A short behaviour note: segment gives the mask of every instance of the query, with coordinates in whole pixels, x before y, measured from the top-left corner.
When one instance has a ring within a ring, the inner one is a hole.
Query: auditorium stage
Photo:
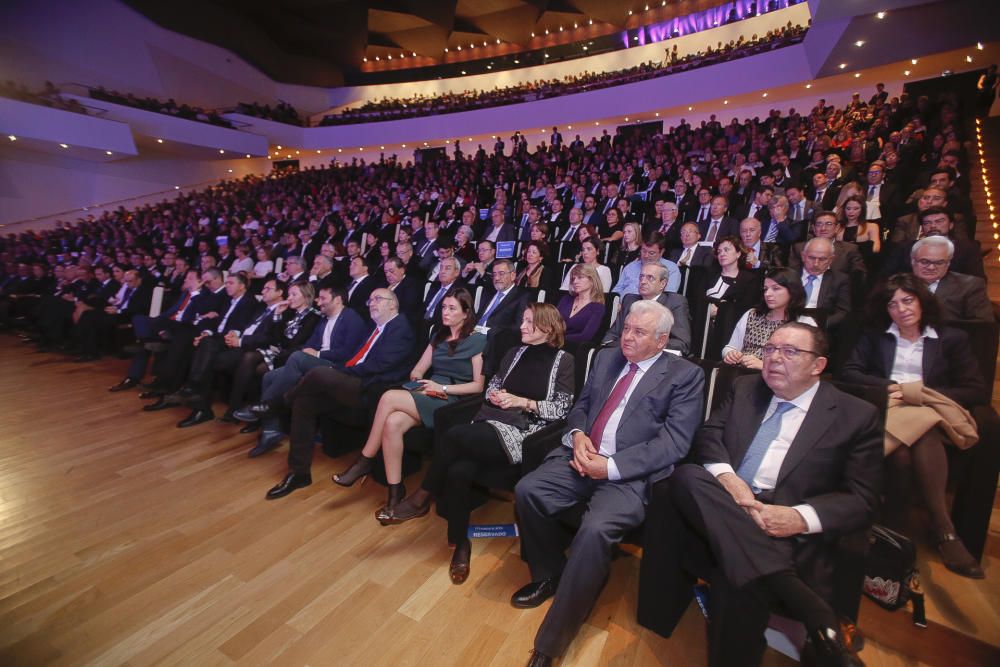
[[[346,466],[354,455],[335,461],[318,454],[311,486],[278,501],[264,501],[264,493],[284,475],[286,446],[259,459],[246,459],[254,436],[240,435],[232,424],[211,423],[180,431],[173,425],[187,414],[181,409],[143,414],[136,390],[111,395],[106,389],[123,377],[125,362],[111,359],[79,365],[58,354],[38,354],[9,334],[1,334],[0,351],[0,664],[9,665],[362,665],[523,665],[546,607],[525,611],[511,608],[508,597],[529,578],[514,538],[475,539],[471,576],[463,586],[450,584],[444,522],[434,515],[399,526],[382,528],[372,517],[386,493],[374,482],[347,490],[330,483],[330,475]],[[949,574],[935,558],[920,557],[931,627],[923,631],[911,626],[904,610],[892,614],[866,603],[860,622],[870,641],[861,656],[869,665],[1000,664],[1000,512],[995,512],[983,583]],[[640,554],[626,551],[616,560],[601,599],[562,665],[705,665],[705,623],[693,606],[673,639],[667,641],[639,627],[634,620]],[[511,522],[514,510],[509,503],[492,502],[473,516],[476,522]],[[768,650],[765,665],[794,664],[785,657]]]

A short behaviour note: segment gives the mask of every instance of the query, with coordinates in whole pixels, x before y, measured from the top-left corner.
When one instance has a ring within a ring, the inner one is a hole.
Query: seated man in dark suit
[[[956,320],[992,322],[996,320],[993,307],[987,295],[986,284],[982,278],[949,271],[949,266],[954,254],[954,243],[946,237],[934,235],[926,237],[916,242],[911,249],[913,272],[916,277],[925,283],[938,300],[945,320]]]
[[[715,256],[712,247],[701,243],[701,233],[695,223],[689,222],[683,224],[680,228],[679,236],[682,247],[671,249],[667,258],[679,266],[690,266],[710,267],[715,260]]]
[[[424,323],[430,325],[440,322],[441,304],[445,295],[452,287],[456,287],[462,284],[460,280],[461,265],[458,259],[454,257],[445,257],[438,262],[440,266],[437,278],[430,286],[426,294],[423,306],[423,317]]]
[[[484,285],[487,289],[491,288],[493,266],[496,256],[496,244],[489,240],[482,240],[477,243],[477,257],[478,261],[466,263],[461,272],[462,278],[470,288],[470,292],[475,292],[475,288]]]
[[[358,256],[350,260],[348,269],[350,280],[346,288],[347,296],[347,306],[366,319],[369,314],[367,303],[370,295],[375,287],[375,279],[369,275],[368,266],[362,257]]]
[[[785,265],[785,250],[778,242],[765,242],[762,237],[762,222],[755,218],[746,218],[740,222],[739,234],[745,253],[745,268],[758,271],[763,275],[772,269],[781,267]],[[780,208],[783,197],[779,197],[772,204]]]
[[[817,237],[806,242],[802,256],[803,266],[801,270],[801,279],[806,294],[805,309],[820,309],[825,315],[825,328],[830,331],[840,325],[851,309],[851,286],[847,276],[830,268],[834,258],[834,249],[829,239]]]
[[[562,445],[551,452],[540,467],[520,480],[515,490],[522,537],[522,556],[529,564],[532,582],[513,594],[512,605],[521,608],[537,607],[550,597],[556,596],[536,635],[530,666],[542,667],[564,653],[595,603],[610,569],[614,545],[643,521],[650,485],[670,474],[675,464],[685,457],[703,413],[703,371],[675,355],[661,352],[668,342],[673,318],[669,311],[657,302],[643,300],[633,303],[622,333],[620,348],[601,350],[578,401],[569,413]],[[582,503],[588,505],[582,524],[571,543],[557,516]]]
[[[617,346],[621,337],[625,322],[632,304],[639,300],[655,300],[671,311],[673,318],[669,339],[665,349],[686,356],[690,350],[691,340],[691,329],[690,314],[686,298],[682,295],[664,291],[669,275],[668,271],[656,262],[643,265],[639,275],[639,295],[629,294],[623,296],[618,316],[605,335],[601,343],[602,346]],[[684,225],[694,227],[692,222]]]
[[[261,305],[247,291],[249,282],[245,273],[240,272],[226,276],[224,287],[227,299],[217,313],[211,312],[195,319],[194,336],[189,338],[191,328],[173,338],[167,352],[167,363],[177,364],[184,360],[183,368],[169,367],[169,374],[163,374],[160,379],[168,388],[176,385],[177,389],[189,375],[192,361],[203,344],[208,346],[208,352],[201,351],[203,356],[212,356],[225,345],[224,338],[232,332],[241,332],[256,319]],[[182,404],[181,396],[177,390],[160,397],[156,403],[145,406],[142,410],[151,412]],[[196,409],[190,417],[178,423],[178,427],[183,428],[214,419],[207,404],[201,409]],[[177,353],[176,348],[189,345],[190,349]],[[171,377],[168,385],[162,378]]]
[[[949,267],[951,271],[985,279],[983,257],[978,244],[970,240],[957,238],[954,232],[954,224],[952,216],[946,209],[932,207],[919,213],[920,229],[920,237],[939,236],[950,239],[954,249]],[[912,271],[911,253],[915,240],[898,245],[883,266],[882,273],[885,276]]]
[[[405,317],[399,316],[398,301],[391,291],[381,288],[372,292],[370,299],[370,314],[375,327],[361,347],[345,362],[329,367],[312,368],[285,396],[283,403],[291,408],[290,447],[288,457],[289,471],[281,482],[267,492],[266,499],[276,499],[311,484],[311,465],[315,434],[319,416],[330,413],[350,423],[357,423],[359,414],[366,414],[365,389],[379,383],[393,383],[404,379],[411,370],[416,344],[413,330]]]
[[[883,434],[875,407],[819,380],[827,364],[827,341],[817,328],[795,322],[784,324],[773,333],[763,351],[763,374],[738,378],[724,403],[697,433],[690,462],[678,467],[669,481],[669,491],[650,507],[648,526],[666,539],[647,541],[658,546],[644,553],[639,613],[641,621],[665,636],[672,632],[692,597],[693,575],[683,570],[682,563],[706,563],[711,585],[709,637],[709,665],[759,665],[765,646],[764,636],[773,603],[804,624],[819,665],[861,665],[848,649],[832,604],[832,556],[835,538],[870,527],[878,505],[882,479]],[[660,609],[654,617],[649,607]]]
[[[484,374],[491,375],[507,350],[520,343],[520,326],[524,310],[531,294],[523,288],[514,286],[516,275],[513,262],[508,259],[500,259],[493,263],[492,283],[489,296],[484,295],[480,302],[480,307],[476,314],[476,330],[487,335],[487,343],[484,353]]]
[[[400,312],[415,326],[420,321],[423,311],[423,282],[419,282],[416,278],[408,274],[404,260],[399,257],[390,257],[385,261],[384,270],[387,288],[394,293],[399,301]]]
[[[827,238],[832,245],[834,253],[830,269],[844,274],[848,276],[859,272],[862,276],[867,276],[867,268],[856,245],[849,242],[837,240],[837,235],[842,227],[835,213],[828,211],[817,212],[812,225],[814,238]],[[802,253],[806,242],[801,242],[793,245],[788,257],[788,267],[798,271],[802,269]]]
[[[710,218],[699,225],[699,231],[703,240],[708,243],[713,243],[724,236],[736,236],[738,232],[738,218],[727,216],[728,200],[720,195],[712,198],[709,214]]]
[[[148,314],[152,295],[152,287],[149,279],[144,281],[136,269],[129,269],[123,276],[124,283],[115,295],[106,300],[102,307],[96,307],[81,314],[75,330],[80,347],[80,361],[97,360],[100,355],[100,341],[113,338],[115,328],[120,324],[129,324],[134,316]]]

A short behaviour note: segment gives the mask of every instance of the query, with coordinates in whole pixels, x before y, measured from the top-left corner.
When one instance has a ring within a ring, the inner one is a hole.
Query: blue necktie
[[[498,307],[504,295],[504,292],[498,292],[494,297],[489,306],[480,319],[478,323],[480,326],[484,326],[494,310]]]
[[[778,225],[773,219],[770,223],[766,236],[764,240],[767,243],[771,243],[776,241],[778,233]]]
[[[804,286],[806,298],[806,306],[810,303],[812,291],[814,287],[815,275],[809,274],[806,279],[806,285]]]
[[[441,300],[447,291],[447,287],[442,287],[436,295],[434,296],[425,313],[425,319],[429,320],[433,319],[437,305]]]
[[[773,414],[767,419],[762,422],[749,447],[736,473],[745,482],[756,492],[760,490],[753,487],[753,480],[771,444],[779,434],[783,414],[795,406],[789,402],[779,402]]]

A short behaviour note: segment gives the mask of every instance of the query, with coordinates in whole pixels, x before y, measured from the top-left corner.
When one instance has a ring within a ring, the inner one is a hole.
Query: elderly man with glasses
[[[830,269],[848,276],[857,272],[862,276],[867,276],[867,268],[857,246],[853,243],[837,240],[838,233],[842,230],[842,226],[834,212],[830,211],[823,211],[817,213],[812,224],[814,238],[826,238],[831,244],[834,252]],[[789,254],[788,264],[790,268],[799,271],[803,267],[802,257],[805,241],[793,245]]]
[[[641,572],[639,622],[669,637],[690,602],[695,575],[710,579],[709,665],[752,665],[760,663],[766,645],[764,634],[774,604],[805,625],[809,637],[805,651],[813,653],[813,665],[860,665],[833,606],[833,555],[839,537],[869,528],[877,511],[882,481],[883,436],[877,411],[871,404],[842,392],[819,378],[827,366],[828,343],[820,329],[801,323],[785,323],[774,332],[763,349],[763,373],[737,378],[723,403],[697,433],[687,463],[678,467],[650,503]],[[704,566],[703,571],[690,572],[684,567],[694,562]]]
[[[928,286],[939,302],[945,320],[974,320],[988,322],[993,322],[996,318],[993,307],[987,295],[986,284],[982,278],[954,272],[949,269],[955,252],[954,243],[945,236],[933,235],[921,239],[914,244],[911,250],[911,263],[914,275]]]

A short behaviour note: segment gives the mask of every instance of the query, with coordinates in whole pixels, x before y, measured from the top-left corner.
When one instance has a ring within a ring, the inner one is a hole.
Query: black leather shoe
[[[148,412],[159,411],[180,405],[180,403],[168,400],[168,396],[161,395],[155,403],[143,406],[142,410]]]
[[[311,485],[312,482],[310,474],[306,474],[288,473],[280,483],[270,489],[266,495],[266,499],[270,500],[280,498],[286,496],[296,489],[305,487]]]
[[[265,401],[247,406],[247,409],[251,412],[261,417],[274,413],[273,407],[270,403]]]
[[[268,431],[266,430],[261,432],[256,446],[250,450],[247,457],[252,458],[260,456],[278,447],[284,439],[284,433],[277,431]]]
[[[214,414],[210,409],[204,410],[199,410],[195,409],[187,418],[177,423],[177,428],[186,428],[210,421],[214,420]]]
[[[131,389],[138,385],[137,381],[131,378],[125,378],[120,382],[109,389],[109,391],[114,392],[119,392]]]
[[[239,433],[244,434],[254,433],[260,430],[261,426],[259,422],[255,422],[251,423],[248,423],[242,427],[239,431]]]
[[[232,415],[239,421],[250,423],[254,423],[259,421],[260,417],[257,413],[253,412],[247,406],[233,411]]]
[[[138,397],[142,400],[146,400],[154,398],[162,398],[166,393],[161,391],[155,390],[148,390],[140,393]]]
[[[555,594],[558,584],[558,579],[547,579],[539,582],[533,582],[524,586],[514,593],[511,599],[512,606],[525,609],[537,607]]]
[[[526,667],[551,667],[554,659],[536,650],[533,650]]]
[[[218,418],[218,421],[231,424],[239,423],[239,421],[235,418],[232,410],[227,410],[222,416]]]

